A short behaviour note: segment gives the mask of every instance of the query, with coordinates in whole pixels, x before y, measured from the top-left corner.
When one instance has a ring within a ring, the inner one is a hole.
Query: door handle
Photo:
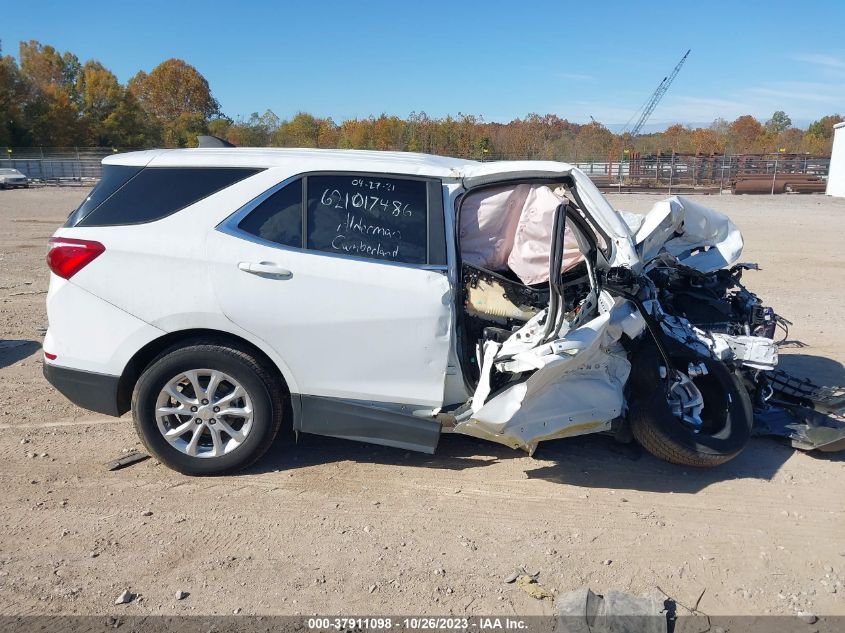
[[[291,271],[283,268],[271,262],[262,262],[258,263],[246,262],[240,262],[237,267],[242,271],[262,277],[284,280],[291,279],[293,275]]]

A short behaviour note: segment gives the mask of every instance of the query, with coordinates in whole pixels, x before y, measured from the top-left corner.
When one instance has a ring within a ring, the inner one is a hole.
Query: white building
[[[826,191],[827,195],[841,197],[845,197],[845,121],[834,125],[834,137],[832,149],[828,180]]]

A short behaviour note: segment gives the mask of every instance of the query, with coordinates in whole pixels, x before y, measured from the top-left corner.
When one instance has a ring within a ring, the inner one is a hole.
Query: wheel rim
[[[191,457],[212,458],[231,453],[244,443],[253,426],[253,408],[251,398],[246,390],[237,380],[222,372],[210,369],[195,369],[178,374],[169,380],[161,390],[157,399],[155,411],[157,426],[164,439],[174,448]]]
[[[701,393],[690,378],[681,372],[675,370],[673,379],[670,384],[667,395],[667,400],[674,416],[680,420],[683,424],[697,433],[701,431],[703,424],[701,414],[704,407],[704,401]]]

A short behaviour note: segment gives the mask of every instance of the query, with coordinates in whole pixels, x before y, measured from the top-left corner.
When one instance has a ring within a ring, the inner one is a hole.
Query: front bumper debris
[[[758,399],[754,417],[755,423],[753,434],[760,436],[774,436],[788,439],[793,447],[805,451],[818,450],[824,452],[833,452],[845,450],[845,388],[819,386],[807,379],[798,379],[781,370],[765,372],[764,378],[766,385],[765,399]]]

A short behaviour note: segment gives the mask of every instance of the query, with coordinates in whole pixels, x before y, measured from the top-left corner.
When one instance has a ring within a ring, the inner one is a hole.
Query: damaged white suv
[[[646,218],[620,216],[582,172],[562,162],[482,162],[389,152],[225,148],[145,151],[107,157],[101,182],[50,241],[49,329],[44,342],[44,374],[55,387],[80,406],[116,416],[132,410],[137,431],[147,448],[169,467],[189,474],[218,474],[249,466],[266,451],[284,422],[296,431],[346,438],[433,453],[442,432],[458,432],[533,451],[540,441],[602,431],[633,435],[649,452],[676,463],[705,466],[726,462],[743,448],[752,431],[752,402],[739,369],[770,370],[778,360],[770,331],[775,320],[747,290],[749,316],[739,329],[694,326],[683,311],[667,308],[661,294],[683,277],[727,274],[742,249],[741,235],[727,218],[681,198],[665,200]],[[672,277],[659,287],[654,280],[662,275]]]

